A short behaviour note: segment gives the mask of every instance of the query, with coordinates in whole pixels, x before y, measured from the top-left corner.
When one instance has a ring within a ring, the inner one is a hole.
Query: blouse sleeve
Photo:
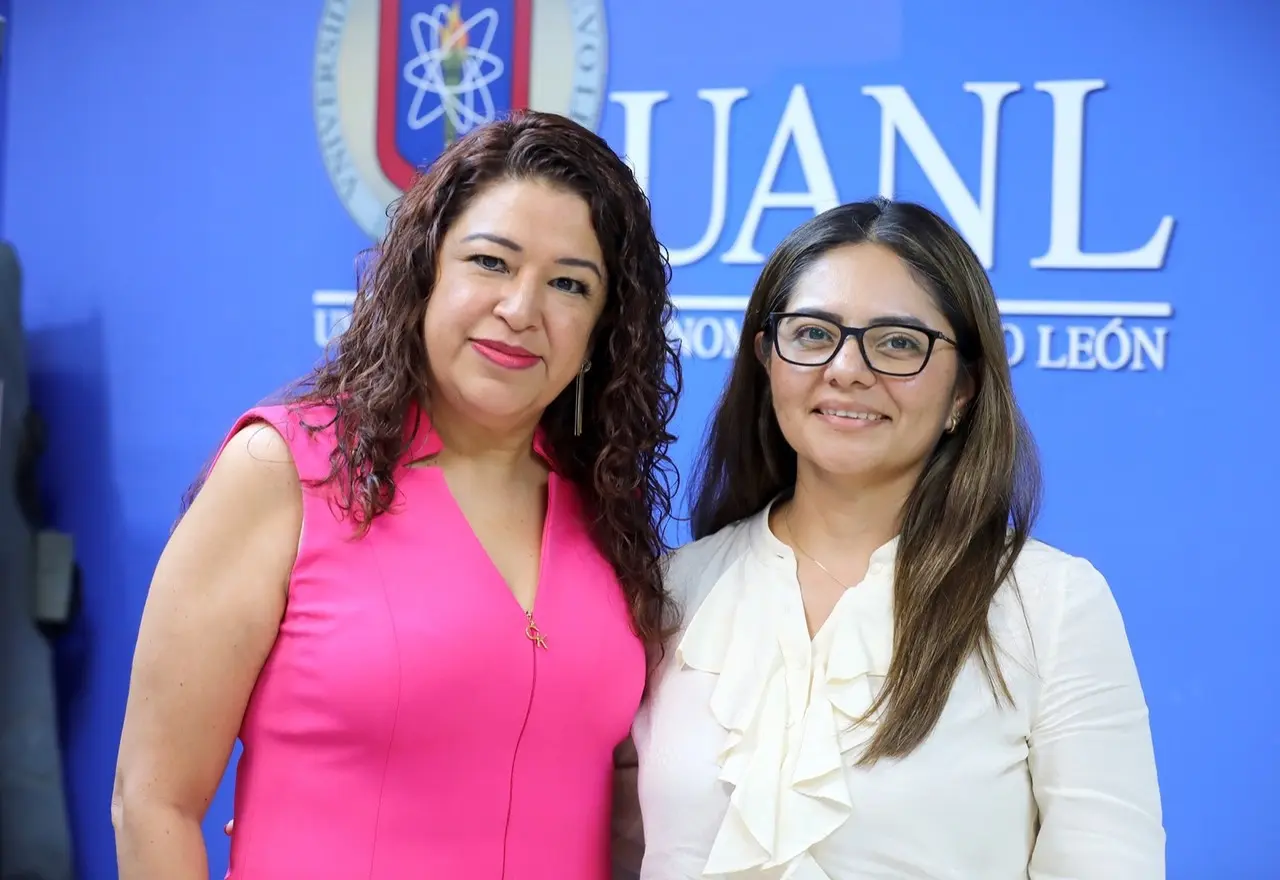
[[[1055,623],[1043,643],[1042,687],[1029,738],[1029,765],[1041,822],[1029,870],[1029,880],[1165,880],[1165,833],[1147,707],[1119,609],[1104,577],[1085,560],[1074,560],[1056,600]]]
[[[614,760],[613,814],[612,821],[612,880],[638,880],[644,850],[643,831],[638,791],[638,761],[636,747],[629,736],[616,750]]]

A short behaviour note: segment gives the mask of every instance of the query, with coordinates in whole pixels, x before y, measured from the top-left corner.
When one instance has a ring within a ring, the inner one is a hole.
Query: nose
[[[856,338],[848,337],[826,369],[828,380],[841,387],[847,387],[857,384],[868,386],[877,382],[877,375],[870,367]]]
[[[515,276],[504,289],[501,297],[495,306],[494,313],[499,317],[516,333],[536,326],[541,307],[541,287],[529,276]]]

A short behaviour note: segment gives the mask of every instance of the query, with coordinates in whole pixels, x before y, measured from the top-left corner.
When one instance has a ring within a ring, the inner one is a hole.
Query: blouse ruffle
[[[809,850],[836,831],[853,812],[846,770],[875,733],[876,717],[858,723],[871,707],[891,661],[893,634],[891,576],[873,576],[892,564],[892,544],[876,552],[864,583],[844,594],[819,632],[810,642],[791,551],[769,532],[760,553],[745,553],[717,581],[689,622],[674,658],[681,666],[717,675],[709,709],[726,734],[718,753],[721,781],[733,787],[728,812],[719,829],[703,873],[708,878],[781,868],[780,880],[831,880],[809,854]]]

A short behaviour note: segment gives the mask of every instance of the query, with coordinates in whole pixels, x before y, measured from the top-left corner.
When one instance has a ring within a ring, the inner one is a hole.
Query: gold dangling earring
[[[584,380],[585,374],[590,368],[590,361],[583,363],[576,380],[575,399],[574,422],[574,436],[580,436],[582,432],[582,428],[584,393]]]

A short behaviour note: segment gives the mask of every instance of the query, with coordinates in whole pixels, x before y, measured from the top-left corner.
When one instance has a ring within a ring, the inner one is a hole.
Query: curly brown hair
[[[653,229],[649,201],[630,170],[601,137],[567,118],[526,110],[481,127],[455,142],[421,173],[390,211],[385,239],[365,253],[358,268],[358,290],[349,323],[314,370],[284,394],[282,402],[304,411],[312,406],[333,407],[334,417],[309,429],[336,431],[330,474],[317,483],[335,486],[335,504],[361,534],[391,506],[413,433],[404,429],[414,402],[429,401],[430,378],[421,322],[436,278],[438,253],[448,228],[482,189],[506,180],[538,180],[577,194],[587,203],[606,264],[610,290],[593,338],[592,369],[585,374],[582,434],[573,435],[574,388],[571,384],[546,410],[541,423],[556,470],[578,487],[591,520],[594,540],[615,570],[627,597],[635,631],[656,652],[674,622],[673,606],[662,582],[663,528],[670,516],[677,480],[667,448],[675,438],[668,430],[682,383],[679,358],[666,330],[672,309],[669,293],[670,267]]]

